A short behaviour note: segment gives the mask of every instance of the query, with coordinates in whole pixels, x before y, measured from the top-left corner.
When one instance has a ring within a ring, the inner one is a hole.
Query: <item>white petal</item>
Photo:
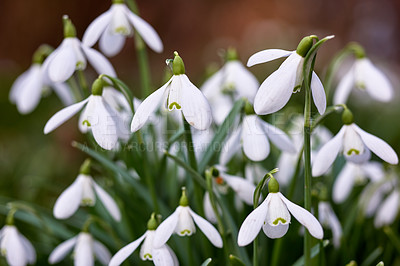
[[[108,27],[101,36],[99,43],[99,47],[100,49],[106,56],[111,57],[119,53],[122,49],[125,43],[126,38],[125,36],[120,34],[116,34],[111,31],[109,27]]]
[[[261,161],[265,159],[269,154],[270,150],[270,146],[268,141],[267,134],[263,130],[261,123],[256,115],[249,115],[244,118],[242,123],[243,127],[242,136],[243,146],[243,150],[245,154],[250,160],[255,161]]]
[[[368,154],[368,150],[365,146],[360,136],[352,126],[344,125],[345,126],[342,126],[346,128],[345,132],[343,136],[343,153],[347,161],[348,160],[357,163],[362,163],[368,160],[370,155]]]
[[[391,147],[391,146],[384,141],[377,137],[371,134],[366,132],[359,127],[355,124],[352,124],[352,126],[357,132],[361,137],[366,146],[374,153],[383,160],[393,165],[398,164],[398,157],[396,153]]]
[[[153,262],[155,266],[171,266],[175,265],[174,259],[171,254],[169,249],[168,249],[167,245],[163,245],[163,246],[157,249],[153,249]]]
[[[97,259],[103,264],[106,265],[110,262],[111,257],[111,253],[109,251],[103,244],[98,241],[95,240],[93,244],[93,249]]]
[[[360,167],[366,176],[373,182],[377,182],[383,179],[385,175],[385,174],[382,163],[372,161],[364,164]]]
[[[155,234],[155,231],[153,230],[148,230],[147,233],[146,238],[145,238],[140,250],[139,255],[140,253],[140,257],[143,261],[148,260],[153,260],[153,242]]]
[[[377,100],[385,102],[390,101],[393,97],[393,88],[389,80],[384,73],[374,66],[369,59],[365,58],[360,60],[358,67],[359,67],[364,79],[364,84],[368,93]]]
[[[74,51],[73,42],[72,38],[66,38],[54,52],[54,56],[48,66],[48,74],[51,81],[56,82],[63,82],[70,78],[74,72],[77,64],[77,59],[76,55]]]
[[[222,239],[219,233],[212,224],[200,216],[198,215],[189,208],[189,211],[195,223],[210,241],[213,245],[219,248],[222,248],[223,244]]]
[[[212,100],[214,98],[218,98],[222,96],[223,83],[226,76],[225,71],[225,67],[223,67],[204,82],[204,83],[200,88],[200,89],[204,95],[208,100]]]
[[[256,95],[254,102],[254,108],[255,112],[259,115],[263,115],[273,113],[283,108],[289,100],[293,92],[295,86],[297,74],[297,70],[300,63],[303,58],[296,53],[292,53],[294,54],[290,55],[280,67],[280,68],[271,74],[261,85]]]
[[[354,77],[354,70],[352,67],[342,78],[339,83],[337,87],[334,95],[333,102],[335,105],[340,104],[345,104],[352,88],[353,88],[355,82]]]
[[[82,199],[83,189],[83,178],[81,175],[65,190],[64,190],[57,200],[53,209],[53,215],[58,219],[66,219],[73,215],[79,207]]]
[[[182,207],[180,205],[171,215],[160,224],[156,230],[156,232],[153,243],[153,247],[155,248],[159,248],[165,244],[171,236],[175,229],[178,223],[179,219],[180,212]]]
[[[15,103],[16,103],[17,100],[20,94],[21,89],[24,87],[24,82],[25,84],[26,80],[29,80],[31,75],[32,75],[34,69],[40,67],[38,64],[32,64],[30,68],[17,77],[17,78],[14,82],[10,90],[9,98],[10,102]]]
[[[14,226],[7,226],[4,233],[4,237],[3,241],[5,242],[5,247],[2,246],[2,249],[5,248],[6,256],[8,264],[14,266],[22,266],[27,264],[27,259],[24,248],[23,243],[19,235],[17,228]]]
[[[253,206],[253,197],[254,191],[256,187],[253,183],[243,178],[220,173],[222,176],[227,183],[236,193],[238,197],[249,205]]]
[[[295,153],[296,149],[292,141],[285,132],[276,127],[269,124],[260,119],[258,119],[263,126],[265,130],[265,131],[269,138],[271,142],[273,142],[280,150],[288,152]]]
[[[333,189],[333,199],[335,203],[341,203],[345,201],[349,195],[352,190],[354,183],[355,179],[356,169],[357,166],[352,163],[347,162],[344,167],[338,175],[334,184]]]
[[[235,61],[230,61],[226,63],[226,82],[231,83],[235,86],[235,89],[237,94],[237,98],[244,97],[252,103],[254,102],[254,98],[257,92],[258,88],[260,84],[253,74],[245,68],[241,62],[237,60],[233,60]]]
[[[179,206],[180,210],[178,222],[175,228],[174,232],[180,236],[189,236],[195,233],[196,231],[196,227],[195,227],[193,219],[190,212],[190,208],[187,206]]]
[[[295,169],[298,155],[293,153],[283,152],[279,158],[277,164],[277,168],[280,170],[274,176],[279,182],[280,185],[284,186],[288,185],[293,176]]]
[[[267,223],[265,223],[262,228],[267,237],[274,239],[283,237],[287,232],[289,227],[289,223],[285,224],[271,225]]]
[[[379,228],[385,225],[389,225],[393,223],[398,213],[399,209],[400,194],[399,191],[395,190],[389,195],[381,205],[376,214],[374,222],[375,227]]]
[[[59,111],[49,119],[49,120],[46,124],[44,130],[44,134],[48,134],[49,133],[65,122],[82,109],[85,104],[89,101],[90,97],[90,95],[88,98],[82,101],[67,107]]]
[[[182,101],[182,111],[185,118],[188,123],[194,127],[199,130],[204,130],[210,127],[212,120],[211,108],[206,98],[196,86],[192,84],[186,75],[182,74],[175,77],[176,79],[180,79],[182,85],[181,89]]]
[[[322,239],[323,237],[323,231],[322,227],[318,221],[310,212],[286,199],[279,191],[278,193],[280,197],[284,202],[292,215],[303,225],[307,228],[310,234],[314,237],[318,239]]]
[[[103,148],[108,150],[112,150],[116,145],[118,140],[117,129],[118,125],[116,121],[118,115],[104,100],[101,96],[93,95],[88,105],[88,109],[90,104],[94,105],[93,109],[94,113],[91,114],[91,116],[87,117],[94,137],[97,143]]]
[[[285,204],[280,197],[280,195],[276,193],[269,193],[270,200],[265,221],[267,223],[272,226],[282,224],[289,224],[291,219],[288,209]]]
[[[36,253],[34,248],[30,241],[24,236],[23,235],[19,233],[19,237],[24,247],[25,253],[28,263],[29,264],[34,264],[36,260]]]
[[[67,106],[71,105],[75,102],[72,94],[71,89],[66,83],[52,83],[51,86],[64,105]]]
[[[82,44],[86,46],[91,47],[99,40],[100,36],[105,30],[111,19],[111,10],[108,10],[102,14],[98,17],[89,25],[84,34],[82,40]]]
[[[117,204],[116,203],[112,197],[102,188],[95,182],[93,181],[95,192],[96,190],[97,195],[100,199],[104,205],[105,207],[111,215],[116,221],[120,221],[121,217],[121,214]]]
[[[118,251],[111,259],[109,266],[117,266],[119,265],[134,252],[147,235],[147,230],[146,233],[136,240],[132,242]]]
[[[205,217],[212,223],[217,223],[217,220],[213,207],[212,207],[210,199],[209,194],[210,193],[206,192],[203,198],[203,205]]]
[[[167,83],[147,97],[140,105],[137,109],[134,115],[131,125],[131,132],[135,132],[141,128],[146,122],[149,118],[156,110],[160,105],[162,101],[164,93],[170,83],[172,79],[172,77]]]
[[[264,223],[267,214],[268,206],[270,198],[269,194],[261,205],[260,205],[248,215],[242,224],[239,231],[238,236],[238,246],[245,246],[252,242],[255,239]]]
[[[77,240],[77,237],[73,237],[73,238],[67,240],[58,245],[52,252],[50,255],[48,260],[50,264],[55,264],[59,262],[71,251]]]
[[[163,45],[161,40],[159,36],[152,26],[149,24],[144,20],[135,14],[130,11],[125,5],[124,8],[125,13],[137,32],[139,33],[142,38],[150,48],[156,52],[161,53],[163,50]]]
[[[268,49],[256,53],[254,54],[248,59],[247,66],[250,67],[254,65],[271,61],[282,57],[286,57],[292,54],[294,52],[280,49]]]
[[[106,57],[105,57],[100,53],[94,49],[87,47],[86,47],[82,45],[81,47],[90,63],[99,75],[104,74],[108,75],[112,77],[116,77],[116,73],[113,67]]]
[[[334,138],[333,138],[322,147],[319,151],[317,155],[313,160],[312,171],[312,175],[315,176],[319,176],[325,173],[329,168],[335,160],[338,154],[342,147],[343,140],[343,136],[345,131],[345,127],[342,127],[341,129]]]
[[[74,266],[94,266],[93,238],[92,237],[89,233],[83,233],[83,232],[78,235],[78,237],[75,248],[74,249]]]
[[[340,223],[329,203],[327,202],[320,201],[318,205],[319,219],[323,224],[327,224],[330,229],[331,227],[333,238],[333,243],[336,249],[340,246],[341,236],[342,238],[342,228]]]
[[[179,262],[176,255],[172,249],[166,244],[165,246],[166,246],[170,253],[173,260],[173,266],[179,266]]]
[[[240,143],[241,134],[242,130],[241,126],[240,126],[232,132],[228,139],[222,147],[220,155],[219,162],[222,165],[226,165],[237,151],[239,151],[241,146]]]
[[[42,70],[39,65],[33,65],[29,74],[25,79],[20,88],[16,100],[18,111],[22,114],[26,114],[32,112],[36,107],[41,99],[43,87],[44,87]]]
[[[318,111],[321,115],[325,113],[326,107],[326,97],[324,88],[322,83],[319,78],[315,72],[312,73],[311,87],[312,95],[314,103],[316,106]]]

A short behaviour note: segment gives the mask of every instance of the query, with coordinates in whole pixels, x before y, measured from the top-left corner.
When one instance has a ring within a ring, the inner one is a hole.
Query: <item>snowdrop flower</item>
[[[83,108],[86,106],[79,120],[80,128],[82,132],[86,132],[90,129],[98,145],[107,150],[111,150],[117,145],[118,137],[121,133],[122,123],[119,114],[107,103],[102,95],[103,87],[103,82],[101,79],[97,79],[93,84],[92,89],[92,95],[82,101],[69,106],[61,110],[51,117],[45,126],[44,133],[47,134],[51,132],[69,119]]]
[[[393,96],[393,88],[389,80],[383,72],[373,65],[371,61],[366,57],[365,52],[361,47],[357,46],[359,48],[355,52],[356,58],[349,71],[347,71],[340,81],[336,90],[333,100],[334,104],[345,104],[351,91],[355,87],[365,91],[373,98],[379,101],[386,102],[390,101]]]
[[[173,214],[172,214],[160,224],[156,231],[153,242],[153,247],[158,248],[162,247],[168,240],[174,232],[180,236],[189,236],[196,232],[195,223],[215,247],[221,248],[223,245],[222,239],[218,231],[206,220],[191,210],[189,206],[188,199],[186,195],[185,188],[182,188],[182,195],[179,202],[180,206],[178,206]]]
[[[27,114],[31,112],[35,109],[44,93],[51,87],[56,93],[60,99],[65,105],[71,105],[74,101],[69,86],[64,83],[57,83],[51,82],[45,74],[43,70],[42,64],[45,58],[50,54],[52,49],[48,45],[43,45],[38,48],[33,57],[33,62],[29,69],[19,76],[14,83],[10,91],[10,101],[15,104],[21,114]]]
[[[345,201],[348,197],[355,183],[361,183],[365,182],[367,178],[373,182],[377,182],[383,179],[384,175],[382,164],[377,162],[366,162],[362,164],[356,164],[348,161],[338,175],[334,184],[333,189],[333,199],[335,203],[341,203]]]
[[[272,73],[261,85],[255,97],[254,104],[254,109],[257,114],[262,115],[273,113],[283,108],[289,100],[292,94],[298,91],[301,87],[303,80],[303,68],[304,58],[313,45],[313,41],[312,37],[305,37],[299,44],[296,51],[290,51],[278,49],[269,49],[258,52],[250,57],[247,64],[248,67],[258,64],[274,60],[283,57],[288,57],[275,72]],[[312,96],[319,113],[324,114],[326,107],[326,98],[324,89],[322,83],[314,71],[312,74],[311,86]],[[325,38],[333,38],[333,36],[329,36]]]
[[[81,168],[80,173],[75,181],[65,190],[62,193],[56,201],[53,211],[54,216],[58,219],[66,219],[72,216],[80,206],[94,206],[96,199],[96,194],[112,217],[117,221],[121,220],[121,215],[118,206],[109,194],[96,183],[90,175],[90,161],[88,158],[83,164]]]
[[[257,115],[253,114],[249,111],[246,111],[246,115],[241,123],[231,134],[223,146],[220,156],[220,163],[225,166],[240,148],[242,146],[244,154],[252,161],[262,161],[270,154],[270,148],[269,139],[280,149],[286,151],[295,152],[296,150],[289,137],[281,130],[260,119]],[[250,106],[250,104],[246,104],[246,106]]]
[[[49,264],[54,264],[58,263],[65,258],[66,255],[73,249],[74,262],[74,266],[95,266],[95,256],[103,265],[107,265],[110,261],[111,255],[107,248],[103,244],[96,240],[94,240],[91,234],[87,232],[80,232],[79,235],[65,241],[60,244],[54,249],[50,255],[48,260]]]
[[[28,239],[23,236],[14,225],[5,225],[0,232],[0,241],[1,255],[5,257],[9,265],[14,266],[24,266],[28,264],[34,264],[36,260],[36,253],[34,248]]]
[[[207,100],[198,88],[194,85],[193,85],[185,74],[185,70],[182,58],[175,52],[175,57],[173,61],[173,69],[174,75],[168,82],[145,99],[136,111],[131,124],[131,131],[134,132],[140,129],[161,104],[166,102],[166,107],[170,111],[175,110],[181,110],[187,122],[195,128],[199,130],[204,130],[210,127],[212,120],[211,110]]]
[[[268,185],[269,193],[266,199],[254,210],[246,218],[240,228],[238,235],[238,246],[245,246],[252,242],[257,236],[261,228],[262,227],[265,234],[270,238],[279,238],[285,235],[289,227],[291,218],[290,213],[303,225],[306,227],[312,236],[318,239],[323,239],[323,230],[317,219],[308,211],[290,201],[279,192],[279,185],[275,178],[271,177]]]
[[[159,53],[163,51],[163,45],[158,35],[152,26],[135,14],[125,5],[123,0],[113,0],[113,3],[110,9],[95,19],[88,27],[84,34],[82,43],[86,46],[91,47],[100,39],[99,46],[101,51],[108,56],[113,56],[120,52],[124,45],[126,36],[130,36],[133,35],[133,28],[137,31],[149,47],[154,51]]]
[[[341,224],[333,210],[330,203],[327,201],[321,201],[318,203],[318,207],[319,219],[321,221],[322,225],[332,230],[333,242],[333,244],[335,248],[339,248],[341,239],[343,233]]]
[[[268,185],[269,193],[267,197],[261,205],[257,207],[254,211],[250,213],[243,223],[239,231],[238,240],[239,247],[247,245],[254,240],[262,226],[265,234],[271,238],[279,238],[286,234],[288,229],[291,217],[290,216],[289,211],[294,215],[297,220],[307,228],[312,236],[319,239],[323,239],[323,230],[317,219],[309,212],[301,207],[291,202],[282,195],[279,191],[279,185],[275,178],[271,178]]]
[[[228,49],[227,54],[227,61],[224,66],[204,83],[200,89],[209,101],[212,107],[213,117],[216,124],[221,124],[230,112],[233,106],[233,100],[235,100],[243,97],[252,103],[259,87],[259,83],[253,74],[244,67],[242,63],[238,59],[235,49]]]
[[[75,70],[82,70],[86,68],[87,60],[89,61],[98,74],[106,74],[115,77],[116,75],[115,71],[110,62],[100,53],[95,50],[84,45],[76,38],[76,34],[75,27],[67,16],[64,16],[64,40],[60,45],[45,61],[43,66],[50,80],[54,82],[63,82],[67,80],[71,77]]]
[[[374,221],[374,225],[376,228],[380,228],[384,226],[392,224],[397,216],[398,212],[399,212],[400,202],[400,192],[398,188],[395,188],[386,198],[382,203],[377,209],[377,213],[376,213]]]
[[[312,170],[313,176],[319,176],[325,173],[332,164],[340,151],[341,151],[347,160],[356,163],[363,163],[370,159],[370,150],[383,160],[391,164],[398,164],[398,157],[394,150],[384,141],[371,134],[364,131],[353,122],[353,116],[349,110],[345,109],[342,118],[344,124],[335,137],[324,145],[318,153],[313,162]]]
[[[139,245],[143,242],[143,244],[140,250],[140,258],[144,261],[148,260],[152,261],[157,266],[178,266],[179,263],[175,254],[171,248],[166,244],[163,245],[159,248],[153,248],[155,233],[155,231],[158,225],[153,213],[147,225],[148,230],[141,237],[124,247],[115,254],[110,261],[109,266],[118,266],[125,260],[137,249]]]

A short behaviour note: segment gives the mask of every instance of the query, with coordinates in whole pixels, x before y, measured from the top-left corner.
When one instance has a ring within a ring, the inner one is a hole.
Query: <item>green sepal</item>
[[[303,38],[298,45],[297,49],[296,50],[297,54],[298,54],[304,58],[313,45],[313,38],[311,36],[307,36]]]
[[[44,44],[40,46],[39,47],[34,53],[32,59],[32,63],[35,64],[39,64],[41,65],[48,56],[52,53],[54,49],[50,46],[46,44]]]
[[[186,194],[186,188],[184,187],[182,187],[182,194],[179,201],[179,205],[184,207],[189,206],[189,201]]]
[[[227,62],[230,61],[234,61],[238,60],[238,54],[235,48],[231,47],[229,47],[226,52],[226,53],[225,57]]]
[[[159,225],[157,220],[155,216],[155,213],[153,213],[152,212],[151,217],[148,222],[147,225],[147,229],[150,230],[156,230],[158,226]]]
[[[347,108],[345,108],[342,114],[342,120],[343,124],[348,125],[352,124],[354,121],[354,117],[351,111]]]
[[[182,59],[179,55],[178,52],[175,51],[174,53],[173,68],[173,73],[174,75],[178,75],[185,74],[185,68],[184,63]]]
[[[64,38],[75,38],[76,36],[76,29],[74,25],[67,15],[65,15],[63,16],[64,32]]]
[[[279,192],[279,184],[277,180],[272,176],[271,177],[269,181],[268,186],[269,193],[275,193]]]
[[[86,175],[90,175],[91,171],[90,172],[91,166],[91,159],[89,158],[87,158],[83,163],[80,168],[80,174]]]
[[[124,0],[112,0],[112,4],[124,4]]]
[[[250,102],[246,100],[245,106],[244,107],[244,111],[246,115],[255,115],[255,112],[253,106]]]
[[[103,78],[98,78],[93,82],[92,87],[92,95],[94,95],[101,96],[103,91],[104,83],[102,79]]]

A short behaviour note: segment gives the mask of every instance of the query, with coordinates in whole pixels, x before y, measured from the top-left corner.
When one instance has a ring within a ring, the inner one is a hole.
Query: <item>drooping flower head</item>
[[[393,88],[389,80],[384,73],[375,66],[372,63],[366,56],[364,49],[358,45],[352,45],[357,48],[354,52],[356,57],[352,66],[341,79],[337,87],[333,100],[333,104],[344,104],[346,103],[352,89],[357,88],[361,90],[365,90],[370,96],[376,100],[383,102],[387,102],[391,100],[393,96]]]
[[[99,40],[99,46],[101,51],[108,56],[113,56],[119,53],[123,47],[127,36],[133,35],[133,28],[137,31],[149,47],[154,51],[159,53],[163,51],[163,45],[161,40],[154,28],[144,20],[134,13],[125,5],[123,0],[113,0],[113,2],[109,10],[108,10],[95,19],[88,27],[84,34],[82,43],[86,46],[91,47]]]
[[[154,237],[153,244],[154,248],[160,248],[166,243],[174,232],[180,236],[189,236],[196,232],[196,228],[194,224],[196,224],[215,247],[221,248],[223,245],[222,239],[218,231],[208,221],[197,214],[190,209],[188,199],[186,195],[185,188],[182,188],[182,195],[179,202],[180,206],[177,207],[174,213],[171,214],[168,218],[163,221],[157,229]]]
[[[238,235],[238,246],[245,246],[252,242],[257,236],[262,227],[265,234],[270,238],[279,238],[285,235],[289,227],[291,217],[290,213],[303,225],[306,227],[312,236],[318,239],[323,239],[323,230],[317,219],[308,211],[290,201],[279,192],[279,183],[272,176],[268,184],[269,193],[266,199],[254,210],[247,216],[240,228]]]
[[[347,160],[356,163],[362,163],[368,161],[370,158],[370,150],[383,160],[391,164],[398,164],[398,158],[396,152],[384,141],[363,130],[355,124],[351,111],[346,108],[343,113],[342,120],[344,124],[335,137],[333,138],[322,147],[313,161],[312,172],[314,176],[319,176],[325,173],[334,162],[339,152],[342,152],[346,159]]]
[[[65,257],[73,248],[74,266],[95,266],[95,258],[104,265],[106,265],[110,262],[111,255],[107,248],[100,242],[94,239],[92,235],[88,232],[82,231],[79,235],[65,241],[60,244],[54,249],[50,255],[48,260],[49,264],[54,264],[58,263],[65,258]]]
[[[12,103],[16,104],[19,112],[23,114],[27,114],[33,111],[46,91],[51,87],[56,93],[60,99],[65,105],[71,105],[74,101],[71,91],[68,85],[64,83],[56,83],[51,81],[43,70],[43,63],[45,59],[53,50],[49,45],[41,45],[35,52],[33,56],[32,64],[29,69],[19,76],[15,81],[11,88],[9,98]]]
[[[237,52],[233,48],[227,49],[226,58],[226,62],[224,66],[207,80],[200,88],[203,93],[209,101],[211,106],[212,106],[213,118],[216,124],[221,124],[230,112],[233,106],[233,101],[245,97],[250,103],[254,103],[254,98],[257,92],[259,85],[259,83],[253,74],[245,68],[238,58]]]
[[[94,206],[96,201],[96,196],[100,199],[103,204],[112,217],[117,221],[121,220],[121,215],[118,206],[111,196],[102,188],[96,183],[90,175],[90,159],[88,159],[81,165],[80,173],[76,180],[65,190],[62,193],[56,201],[53,211],[54,216],[58,219],[66,219],[72,216],[80,206]]]
[[[105,74],[116,78],[115,70],[111,64],[102,54],[95,50],[82,44],[77,38],[75,28],[68,16],[63,16],[64,24],[64,39],[58,48],[55,49],[45,61],[43,67],[49,78],[53,82],[63,82],[69,79],[76,70],[85,70],[88,60],[98,74]]]
[[[275,72],[272,73],[261,85],[255,97],[254,104],[254,109],[257,114],[262,115],[273,113],[283,108],[289,100],[292,94],[298,91],[301,87],[303,80],[303,65],[305,57],[313,44],[313,38],[309,36],[302,39],[295,51],[290,51],[278,49],[269,49],[261,51],[251,56],[248,61],[247,66],[251,66],[270,61],[283,57],[288,57]],[[312,96],[319,113],[324,114],[326,107],[326,98],[324,89],[322,84],[315,72],[312,73],[311,86]],[[333,36],[329,36],[325,38],[333,38]]]
[[[115,254],[110,261],[109,266],[118,266],[125,260],[137,249],[139,245],[143,242],[142,246],[140,250],[140,258],[144,261],[148,260],[153,261],[154,265],[158,266],[169,265],[174,266],[178,266],[179,263],[175,254],[171,248],[166,244],[165,244],[158,248],[154,248],[154,241],[155,231],[158,227],[158,223],[154,213],[153,213],[150,219],[147,224],[147,231],[141,237],[124,247]]]
[[[208,101],[197,87],[191,83],[185,73],[185,67],[182,59],[176,51],[172,65],[174,74],[168,82],[145,99],[136,111],[131,124],[131,131],[134,132],[141,128],[160,105],[164,103],[166,108],[170,111],[177,110],[181,110],[184,117],[189,124],[197,129],[202,130],[208,129],[212,121],[212,116],[210,107]]]

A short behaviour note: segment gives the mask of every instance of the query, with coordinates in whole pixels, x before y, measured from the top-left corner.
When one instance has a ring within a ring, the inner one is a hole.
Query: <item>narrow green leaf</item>
[[[360,266],[366,266],[373,265],[375,261],[375,263],[379,256],[381,256],[383,252],[383,248],[382,247],[378,247],[372,252],[371,252],[369,256],[364,260]]]
[[[319,254],[320,250],[320,245],[318,242],[311,250],[311,258],[313,258],[317,255]],[[304,256],[302,256],[292,265],[295,266],[299,266],[304,265]],[[329,243],[329,240],[323,240],[323,245],[324,249]]]
[[[109,76],[109,75],[102,74],[101,76],[103,76],[111,80],[115,88],[120,90],[127,100],[130,106],[132,113],[134,113],[133,99],[133,95],[131,91],[127,85],[124,82],[117,78]]]
[[[201,174],[204,171],[208,164],[215,154],[220,150],[215,148],[220,147],[223,141],[227,135],[234,124],[235,120],[237,116],[240,112],[245,102],[244,98],[237,100],[229,114],[223,123],[218,129],[214,136],[214,137],[208,146],[199,164],[198,170]]]
[[[229,259],[231,266],[245,266],[245,264],[237,257],[231,254],[230,256],[229,254]]]
[[[265,174],[265,175],[261,181],[257,185],[253,195],[253,204],[254,210],[258,205],[258,204],[262,190],[267,183],[270,178],[274,173],[278,172],[278,168],[276,168]]]

